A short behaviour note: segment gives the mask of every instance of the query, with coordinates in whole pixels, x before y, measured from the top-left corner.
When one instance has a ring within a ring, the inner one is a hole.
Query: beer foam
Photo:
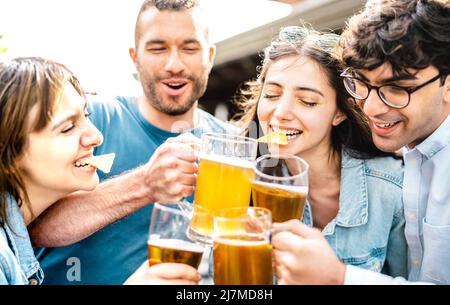
[[[201,245],[193,243],[188,241],[176,239],[152,239],[148,240],[148,245],[151,246],[167,248],[175,249],[183,251],[185,251],[203,253],[204,247]]]
[[[236,239],[236,235],[233,235],[233,238],[227,238],[227,236],[223,236],[215,237],[213,242],[217,242],[223,244],[237,246],[255,246],[270,245],[269,241],[267,240],[262,240],[262,238],[258,238],[258,240],[246,240]]]
[[[238,167],[249,169],[253,169],[253,163],[254,162],[243,159],[236,157],[225,156],[219,155],[214,155],[204,154],[200,153],[199,158],[200,160],[204,159],[210,161],[218,163],[221,163],[233,166]]]
[[[297,193],[302,194],[306,196],[308,192],[308,186],[285,185],[273,183],[265,182],[254,180],[253,179],[252,184],[258,185],[272,189],[278,189],[286,191],[293,193]]]

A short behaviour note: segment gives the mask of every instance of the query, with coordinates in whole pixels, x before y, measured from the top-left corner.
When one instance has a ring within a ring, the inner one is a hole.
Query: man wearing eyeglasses
[[[277,242],[287,239],[280,234],[294,234],[302,237],[298,261],[290,268],[282,271],[278,283],[384,284],[404,283],[408,281],[419,281],[450,285],[450,188],[449,184],[450,162],[450,2],[446,0],[401,0],[383,1],[369,0],[362,12],[351,18],[341,38],[343,49],[343,60],[349,68],[341,74],[348,93],[361,105],[368,119],[375,145],[382,150],[394,152],[402,148],[405,164],[403,195],[406,222],[405,231],[408,247],[408,279],[391,277],[352,266],[345,266],[334,255],[319,231],[307,227],[299,223],[284,224],[275,230],[289,229],[273,236],[274,248],[283,248]]]

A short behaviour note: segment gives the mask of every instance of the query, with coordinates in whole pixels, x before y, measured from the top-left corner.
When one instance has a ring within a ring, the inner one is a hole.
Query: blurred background
[[[0,0],[0,56],[41,56],[64,63],[78,75],[83,85],[89,90],[105,95],[129,95],[138,94],[140,87],[136,80],[134,67],[128,55],[128,48],[134,45],[134,25],[142,0]],[[318,30],[331,30],[339,33],[345,24],[346,19],[361,9],[365,0],[201,0],[201,4],[209,16],[211,40],[217,45],[217,54],[206,94],[200,101],[200,107],[226,121],[236,111],[231,101],[242,83],[256,77],[256,68],[261,62],[260,51],[268,45],[281,26],[300,24],[301,20],[310,23]]]

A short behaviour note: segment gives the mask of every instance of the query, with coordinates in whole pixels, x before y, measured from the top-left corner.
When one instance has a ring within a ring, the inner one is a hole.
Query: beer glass
[[[224,209],[213,218],[213,226],[214,230],[213,237],[214,284],[219,285],[273,285],[272,255],[272,247],[270,243],[271,213],[269,209],[254,207],[241,208]]]
[[[191,226],[189,231],[189,235],[192,239],[206,243],[212,243],[212,217],[219,214],[217,213],[224,208],[241,207],[248,207],[250,202],[251,190],[251,182],[254,176],[253,163],[256,157],[258,143],[255,139],[233,135],[206,133],[202,137],[199,155],[199,164],[194,201]]]
[[[290,155],[264,155],[257,159],[254,166],[255,178],[252,183],[252,198],[254,206],[267,208],[272,211],[272,222],[283,222],[292,219],[297,219],[301,220],[303,216],[304,207],[308,191],[308,164],[302,159],[296,156]]]
[[[187,264],[197,269],[201,261],[204,249],[204,245],[194,243],[186,235],[191,219],[182,212],[177,204],[165,204],[155,203],[153,209],[150,225],[148,243],[148,258],[150,266],[160,263],[169,262],[182,263]]]

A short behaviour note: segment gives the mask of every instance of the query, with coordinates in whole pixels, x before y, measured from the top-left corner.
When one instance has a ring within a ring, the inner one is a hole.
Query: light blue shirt
[[[30,283],[41,284],[43,277],[43,273],[37,260],[34,255],[28,233],[23,218],[16,201],[9,195],[7,195],[7,205],[8,225],[0,226],[0,285],[25,285]]]
[[[450,187],[449,183],[450,167],[450,115],[433,134],[413,149],[404,148],[405,170],[403,196],[406,224],[405,233],[408,245],[408,267],[409,273],[408,280],[413,281],[421,281],[439,284],[450,284]],[[353,283],[362,284],[380,283],[385,284],[406,282],[401,278],[393,279],[388,277],[384,277],[352,267],[347,268],[345,283],[349,284]]]
[[[404,233],[405,222],[403,213],[402,194],[403,170],[402,161],[391,157],[367,159],[358,159],[352,157],[344,151],[342,155],[339,206],[339,210],[335,218],[325,226],[322,232],[339,259],[346,264],[378,272],[382,272],[395,276],[407,276],[407,269],[406,241]],[[313,216],[309,204],[305,208],[303,222],[311,226],[313,222]]]

